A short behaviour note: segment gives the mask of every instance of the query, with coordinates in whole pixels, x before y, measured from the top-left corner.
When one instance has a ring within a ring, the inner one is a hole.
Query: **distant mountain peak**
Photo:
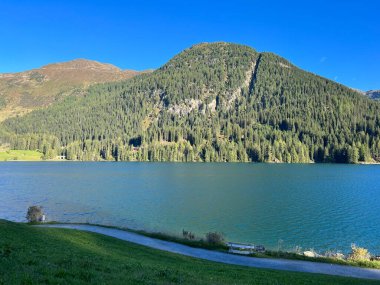
[[[73,95],[78,96],[83,95],[86,88],[92,84],[119,81],[128,79],[140,73],[133,70],[123,70],[111,64],[85,59],[75,59],[70,61],[50,64],[34,69],[22,72],[14,73],[6,73],[0,74],[0,104],[0,121],[7,118],[25,114],[37,108],[47,106],[55,102],[60,100],[64,97]]]
[[[86,89],[91,83],[107,82],[113,73],[107,72],[112,66],[85,60],[79,60],[53,65],[19,76],[12,81],[0,81],[10,97],[15,98],[13,106],[34,109],[30,114],[7,120],[0,125],[6,131],[3,140],[13,148],[35,149],[35,144],[28,143],[38,134],[40,141],[46,141],[45,153],[66,153],[68,159],[79,160],[205,161],[244,161],[305,163],[310,162],[330,162],[351,163],[380,161],[380,124],[378,119],[380,104],[371,101],[360,93],[333,81],[303,70],[278,55],[268,52],[257,52],[249,46],[219,42],[198,44],[176,55],[163,66],[151,73],[123,82],[96,85]],[[35,106],[40,107],[51,105],[43,110],[36,110]],[[123,72],[115,69],[116,79]],[[65,95],[68,100],[60,101]],[[5,108],[12,106],[6,102]]]
[[[105,63],[101,63],[97,61],[85,59],[75,59],[70,61],[57,63],[49,64],[42,67],[41,68],[41,69],[48,70],[56,69],[63,70],[72,70],[74,69],[91,70],[107,71],[114,72],[119,72],[122,70],[121,69],[111,64]]]
[[[379,100],[380,98],[380,90],[370,90],[366,92],[365,91],[365,95],[372,99]]]

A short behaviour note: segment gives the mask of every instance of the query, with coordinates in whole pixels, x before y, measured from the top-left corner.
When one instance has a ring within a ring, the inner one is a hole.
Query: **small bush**
[[[206,239],[207,243],[214,245],[224,244],[224,238],[223,234],[216,232],[210,232],[206,234]]]
[[[359,247],[358,247],[354,244],[352,244],[351,247],[352,251],[348,258],[348,260],[353,261],[365,261],[370,260],[370,255],[367,249]]]
[[[195,238],[195,236],[192,232],[184,230],[182,232],[183,238],[189,240],[194,240]]]
[[[42,207],[38,206],[30,206],[28,209],[27,213],[26,218],[28,221],[29,222],[41,222],[44,214],[42,210]]]

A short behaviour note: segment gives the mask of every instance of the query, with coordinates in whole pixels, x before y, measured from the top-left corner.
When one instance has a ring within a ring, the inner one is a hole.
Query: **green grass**
[[[274,258],[298,260],[326,263],[369,268],[376,269],[380,269],[380,261],[360,260],[351,260],[320,256],[321,257],[308,257],[295,252],[283,251],[267,250],[263,253],[254,253],[249,256],[261,258]],[[161,232],[149,232],[142,230],[137,230],[121,227],[87,223],[70,223],[68,224],[90,225],[123,230],[132,232],[157,239],[183,244],[191,247],[208,249],[211,250],[215,250],[223,252],[228,252],[229,247],[225,244],[211,244],[206,242],[204,237],[202,238],[197,236],[192,240],[186,239],[179,235],[170,234]],[[63,224],[51,220],[50,224]]]
[[[154,284],[379,284],[375,281],[364,280],[322,275],[259,269],[228,265],[205,261],[152,249],[97,234],[65,229],[36,228],[28,225],[9,222],[0,219],[0,284]]]
[[[8,150],[4,151],[0,151],[0,161],[15,161],[19,160],[24,161],[40,161],[43,154],[41,152],[28,150]]]

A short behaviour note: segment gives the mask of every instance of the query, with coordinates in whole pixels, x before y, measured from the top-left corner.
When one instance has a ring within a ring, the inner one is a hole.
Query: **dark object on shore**
[[[380,255],[375,255],[377,256],[371,256],[370,260],[373,261],[380,261]]]
[[[195,236],[192,232],[184,230],[183,229],[182,234],[184,239],[193,240],[195,239]]]
[[[241,254],[246,255],[256,253],[265,253],[265,247],[261,245],[256,245],[244,243],[237,243],[229,242],[225,244],[229,247],[229,253]]]
[[[266,251],[264,246],[262,245],[256,245],[254,250],[257,252],[261,253],[265,253],[265,251]]]
[[[228,242],[227,245],[229,247],[229,251],[227,252],[231,253],[244,255],[248,255],[254,253],[255,247],[255,246],[251,244],[239,243]]]
[[[41,206],[30,206],[28,209],[27,213],[26,218],[28,221],[29,222],[44,222],[45,220],[45,216],[44,214]]]
[[[214,232],[210,232],[206,234],[206,239],[207,243],[214,245],[219,245],[224,243],[224,238],[222,233]]]

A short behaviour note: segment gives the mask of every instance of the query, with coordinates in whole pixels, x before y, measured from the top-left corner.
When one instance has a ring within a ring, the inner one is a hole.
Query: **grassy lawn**
[[[363,280],[321,275],[258,269],[214,263],[156,250],[96,234],[64,229],[35,228],[27,225],[0,220],[0,284],[83,284],[87,283],[98,284],[379,284],[375,281]]]
[[[319,256],[321,257],[309,257],[293,252],[281,251],[267,250],[263,253],[254,253],[248,256],[260,258],[274,258],[298,260],[343,265],[376,269],[380,269],[380,261],[360,260],[352,260],[327,257]],[[219,251],[224,252],[228,252],[229,247],[225,243],[221,244],[211,244],[206,241],[205,237],[201,237],[197,236],[192,240],[186,239],[178,235],[169,234],[161,232],[149,232],[141,230],[136,230],[123,227],[109,226],[99,224],[81,223],[87,225],[91,225],[103,227],[112,228],[123,230],[158,239],[183,244],[191,247],[200,248]],[[56,224],[58,222],[49,222],[52,224]]]
[[[20,160],[31,161],[40,161],[43,154],[37,151],[23,150],[7,150],[5,151],[0,151],[0,161]]]

